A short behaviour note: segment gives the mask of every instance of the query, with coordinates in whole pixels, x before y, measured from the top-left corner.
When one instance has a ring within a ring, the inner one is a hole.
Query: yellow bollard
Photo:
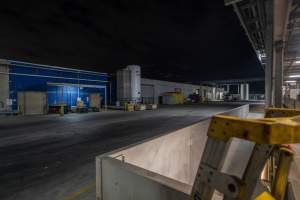
[[[64,106],[63,103],[60,107],[60,116],[64,116]]]

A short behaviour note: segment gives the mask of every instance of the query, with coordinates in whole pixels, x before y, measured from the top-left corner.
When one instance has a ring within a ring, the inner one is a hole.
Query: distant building
[[[111,92],[110,77],[108,74],[82,70],[52,66],[37,64],[16,61],[6,60],[0,60],[0,111],[5,112],[16,112],[21,111],[25,114],[45,114],[48,110],[49,106],[61,105],[62,104],[70,106],[68,107],[76,106],[77,99],[79,99],[88,107],[92,102],[94,97],[101,96],[101,103],[106,104],[110,102]]]
[[[0,59],[0,112],[12,112],[26,114],[45,114],[62,105],[71,110],[76,107],[79,100],[88,110],[98,104],[94,102],[100,102],[99,105],[115,104],[116,101],[152,104],[157,104],[161,103],[161,97],[164,93],[173,92],[180,92],[186,99],[192,94],[197,94],[205,100],[220,100],[223,95],[223,89],[213,87],[180,83],[165,81],[141,78],[141,71],[139,65],[131,65],[124,69],[118,71],[116,77],[104,73],[68,68],[8,60]]]

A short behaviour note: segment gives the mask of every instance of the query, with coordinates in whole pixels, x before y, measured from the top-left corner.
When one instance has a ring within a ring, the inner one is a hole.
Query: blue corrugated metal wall
[[[89,105],[89,93],[100,93],[103,100],[102,103],[105,103],[105,87],[106,91],[107,103],[111,102],[110,97],[115,96],[115,88],[110,88],[112,79],[109,75],[102,73],[92,72],[80,70],[63,68],[22,62],[14,61],[10,61],[10,73],[9,77],[10,81],[10,98],[13,99],[13,110],[17,110],[18,105],[17,98],[17,91],[36,91],[47,92],[48,96],[48,104],[50,105],[62,103],[62,94],[63,96],[63,102],[74,107],[76,104],[77,97],[80,97],[86,105]],[[80,88],[76,85],[87,85]]]
[[[84,103],[84,104],[89,105],[89,100],[90,102],[89,95],[92,93],[99,93],[102,98],[103,105],[104,103],[105,92],[104,88],[89,88],[73,86],[48,86],[47,90],[48,102],[49,105],[57,105],[63,103],[72,106],[76,106],[76,101],[79,96]]]

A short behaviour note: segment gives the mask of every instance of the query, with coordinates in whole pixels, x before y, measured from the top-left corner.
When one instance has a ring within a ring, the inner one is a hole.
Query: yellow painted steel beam
[[[258,196],[254,199],[256,200],[276,200],[272,195],[267,192],[264,192],[262,193]]]
[[[265,113],[265,117],[267,118],[282,117],[292,117],[300,115],[300,110],[291,109],[279,108],[267,108]]]
[[[233,137],[247,140],[255,142],[259,144],[285,144],[300,143],[300,116],[291,118],[275,118],[253,119],[243,119],[234,117],[218,115],[212,118],[208,132],[208,137],[220,140],[226,141]]]
[[[289,172],[291,164],[292,163],[295,152],[291,149],[286,147],[281,147],[279,150],[279,163],[275,177],[274,184],[273,184],[271,192],[274,197],[278,200],[283,200],[285,196],[286,188],[287,185]]]

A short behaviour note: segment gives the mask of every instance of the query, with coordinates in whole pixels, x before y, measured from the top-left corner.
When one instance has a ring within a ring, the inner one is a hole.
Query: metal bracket
[[[300,115],[300,110],[289,109],[281,108],[267,108],[265,113],[265,117],[267,118],[286,117],[293,117],[299,115]]]
[[[203,164],[201,164],[200,167],[199,182],[206,184],[210,187],[215,189],[227,196],[233,197],[234,198],[238,197],[238,196],[240,192],[240,181],[235,177],[218,171],[210,167]]]
[[[278,118],[250,119],[243,119],[234,117],[217,115],[212,118],[208,132],[208,137],[201,161],[193,187],[191,197],[195,200],[205,199],[204,200],[212,199],[214,191],[217,190],[224,194],[224,199],[228,200],[237,199],[249,200],[257,197],[257,199],[275,199],[268,193],[261,193],[271,189],[262,184],[261,179],[261,175],[269,158],[273,158],[276,152],[280,151],[280,155],[278,167],[276,171],[275,181],[270,180],[272,187],[271,191],[273,196],[277,199],[282,199],[285,195],[287,180],[289,169],[293,156],[293,151],[285,147],[278,148],[283,144],[300,143],[300,115],[300,111],[285,109],[280,109],[272,108],[267,110],[266,116],[271,117],[275,116]],[[226,147],[231,138],[237,138],[251,141],[256,143],[242,177],[240,178],[218,171],[222,168]]]
[[[258,143],[259,144],[291,144],[300,143],[300,117],[278,118],[252,119],[244,119],[233,117],[218,115],[213,117],[208,132],[208,136],[217,140],[227,141],[231,138],[238,138]]]

